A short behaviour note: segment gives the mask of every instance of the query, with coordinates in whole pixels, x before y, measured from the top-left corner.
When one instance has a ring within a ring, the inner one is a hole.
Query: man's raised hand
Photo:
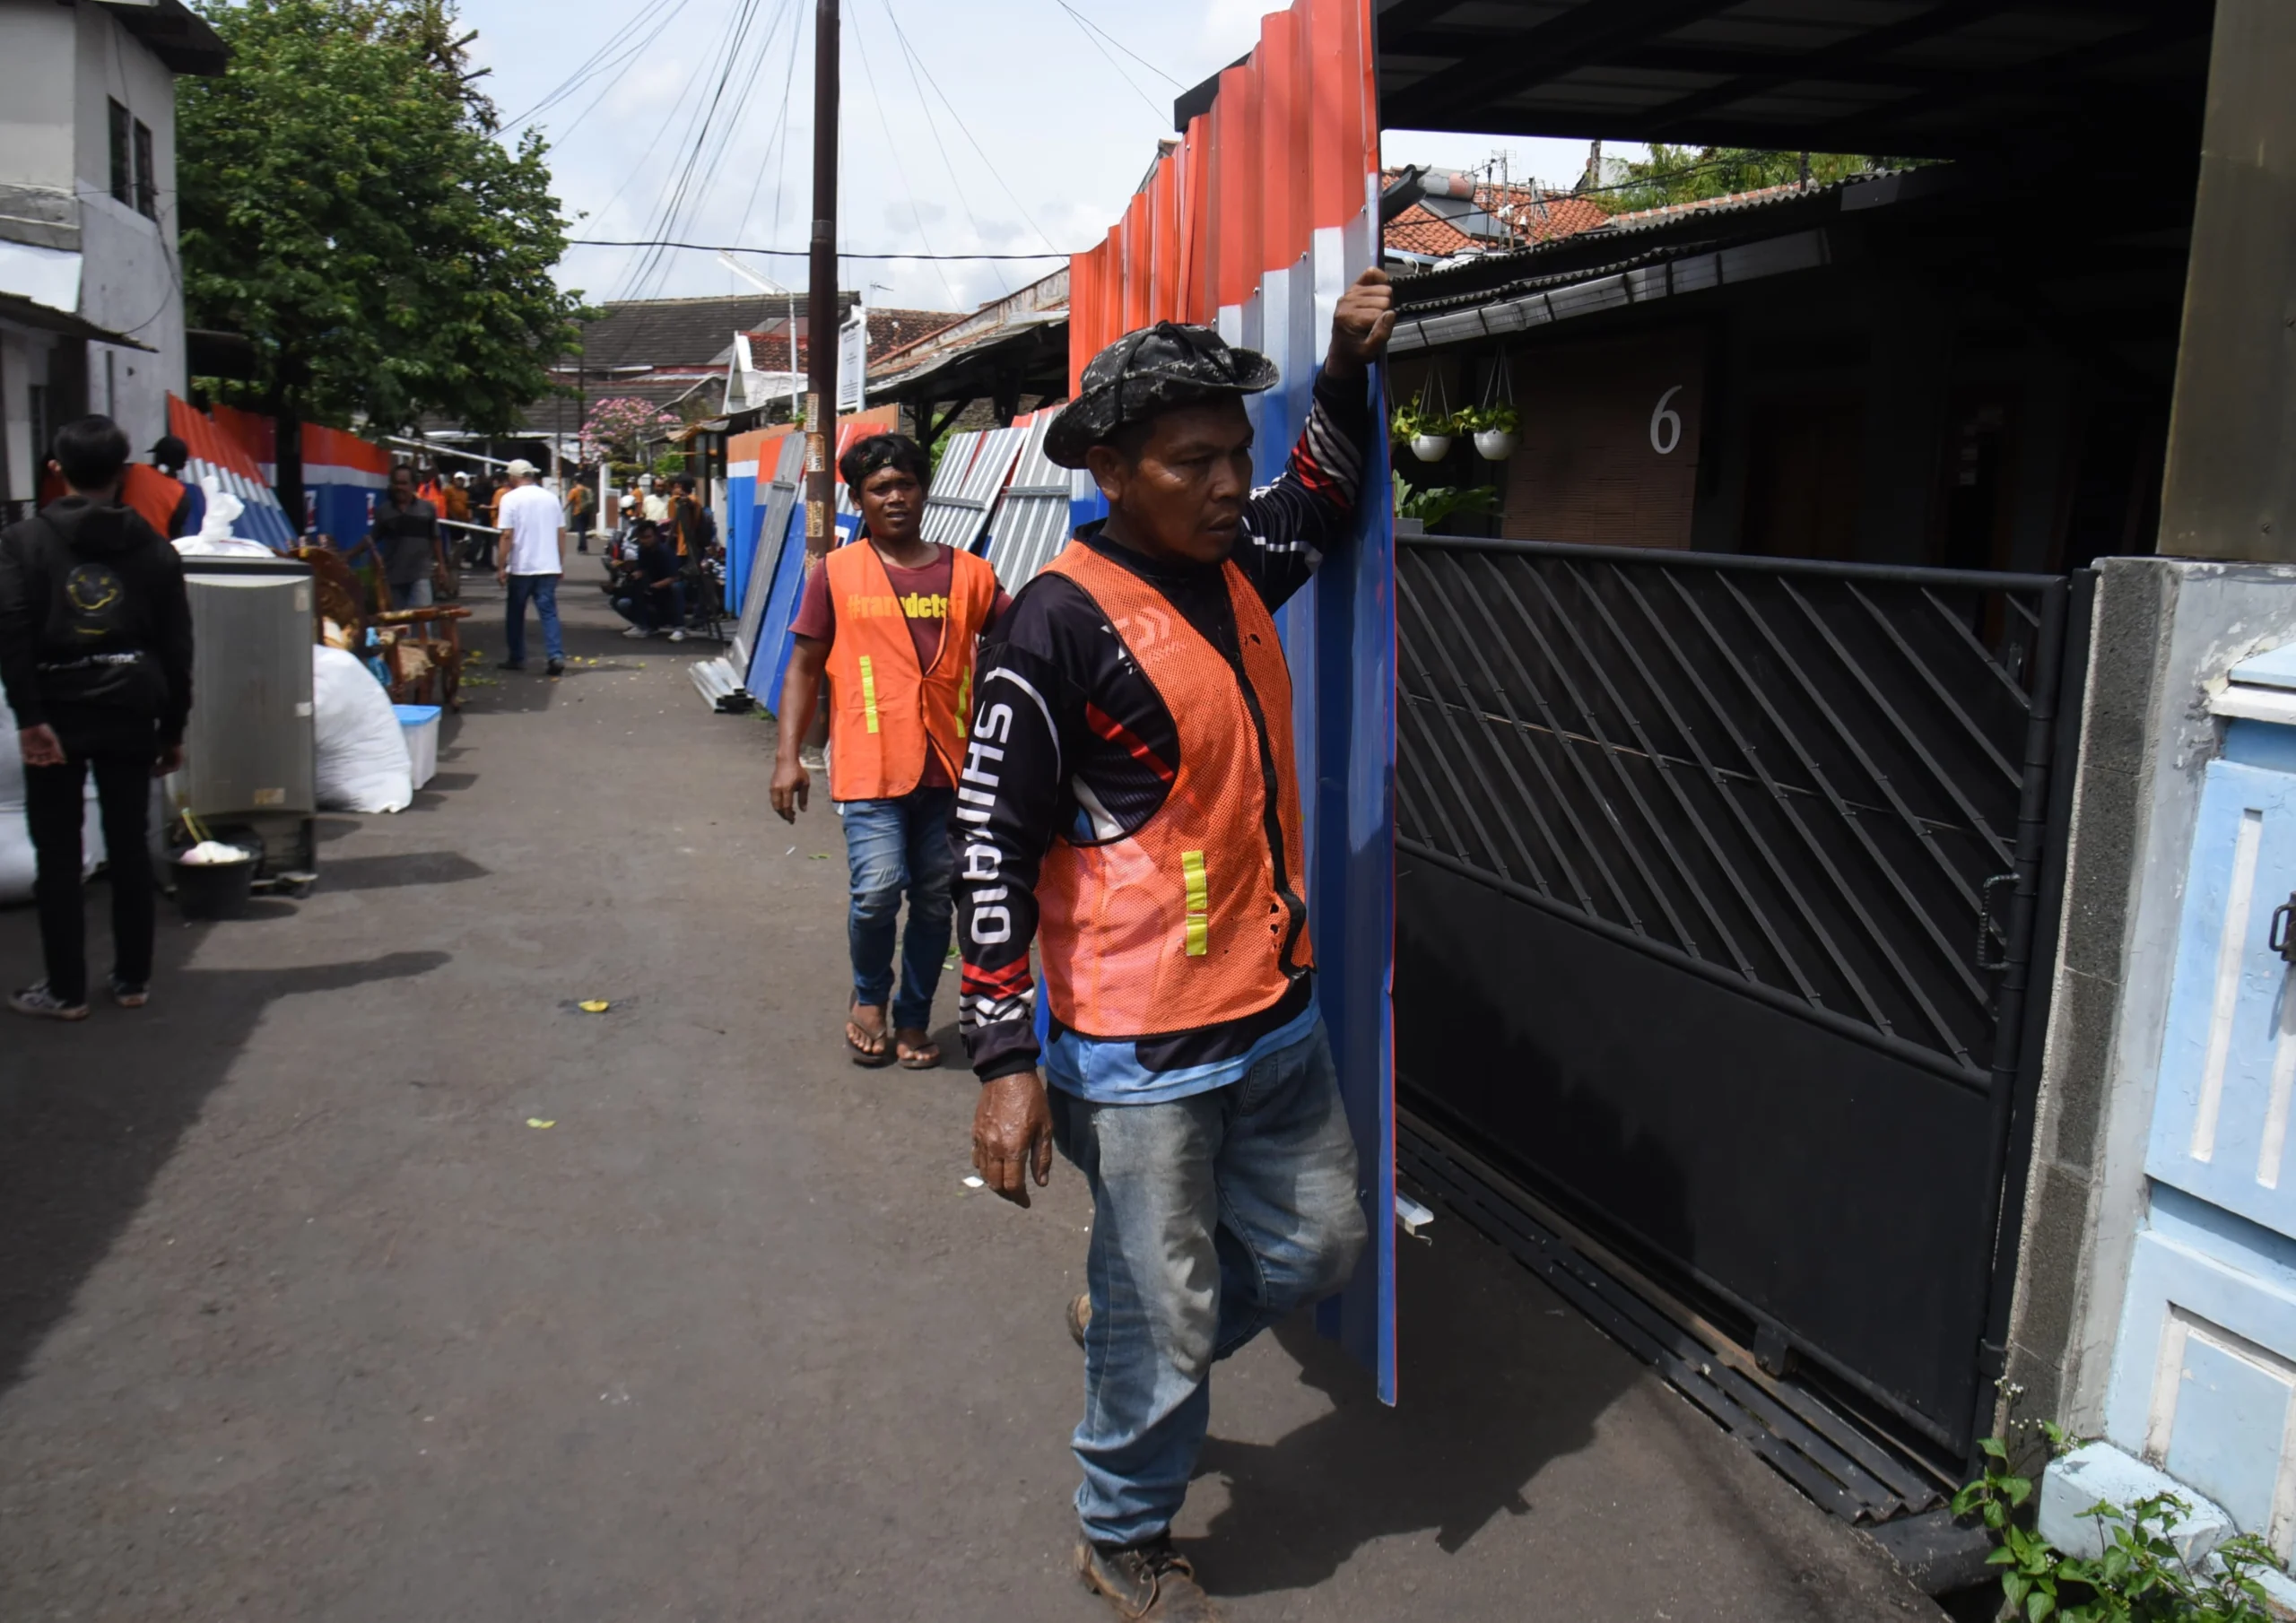
[[[1326,369],[1342,378],[1361,377],[1369,367],[1383,358],[1397,317],[1393,308],[1393,291],[1387,273],[1374,267],[1365,269],[1341,296],[1335,309]]]

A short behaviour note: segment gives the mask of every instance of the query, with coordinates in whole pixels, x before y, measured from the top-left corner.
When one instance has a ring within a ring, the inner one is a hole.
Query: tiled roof
[[[868,359],[873,367],[891,353],[965,318],[962,313],[874,307],[868,309]],[[753,366],[761,371],[786,371],[791,369],[787,335],[787,316],[749,332]],[[799,369],[806,364],[809,350],[806,322],[801,308],[796,360]]]
[[[1552,241],[1601,227],[1612,218],[1596,200],[1566,193],[1553,193],[1535,186],[1487,183],[1467,175],[1429,175],[1428,195],[1389,221],[1383,237],[1388,250],[1448,258],[1463,253],[1502,251]],[[1399,176],[1392,171],[1383,180],[1391,186]]]
[[[1805,194],[1814,189],[1829,189],[1824,184],[1814,188],[1794,181],[1764,187],[1610,215],[1610,222],[1623,229],[1641,225],[1683,214],[1713,212]],[[1866,179],[1874,177],[1862,175],[1852,178]]]
[[[1431,213],[1422,204],[1415,203],[1387,224],[1384,234],[1386,247],[1394,251],[1446,257],[1476,248],[1478,241]]]
[[[759,292],[736,296],[624,301],[603,306],[605,314],[583,327],[582,365],[591,370],[639,366],[653,368],[722,365],[735,331],[776,332],[787,323],[790,301],[787,297]],[[889,309],[871,312],[871,352],[894,347],[961,317],[959,313]],[[840,292],[837,305],[840,318],[858,298],[855,293]],[[807,299],[801,294],[795,301],[801,327],[807,322]],[[886,336],[880,340],[880,317],[884,317]]]

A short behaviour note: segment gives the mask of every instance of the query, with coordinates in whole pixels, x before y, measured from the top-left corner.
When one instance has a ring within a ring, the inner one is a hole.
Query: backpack
[[[57,526],[43,512],[20,531],[28,543],[27,575],[45,586],[48,603],[39,645],[41,693],[50,704],[92,705],[159,714],[166,700],[166,678],[150,650],[139,646],[151,617],[133,595],[127,577],[105,560],[79,557]]]

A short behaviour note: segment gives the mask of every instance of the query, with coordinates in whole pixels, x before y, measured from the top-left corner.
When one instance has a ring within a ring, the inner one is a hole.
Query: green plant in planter
[[[1413,486],[1399,476],[1394,480],[1396,516],[1417,519],[1431,529],[1455,514],[1486,515],[1496,510],[1500,493],[1495,487]]]
[[[1460,430],[1471,433],[1495,431],[1515,434],[1520,433],[1520,419],[1518,408],[1513,404],[1501,402],[1485,405],[1464,408],[1456,414]]]
[[[1406,442],[1421,436],[1454,437],[1459,430],[1461,412],[1432,410],[1414,403],[1397,405],[1391,418],[1391,438],[1397,442]]]
[[[2032,1495],[2033,1482],[2011,1470],[2005,1443],[1990,1437],[1979,1444],[1987,1460],[1982,1476],[1961,1488],[1951,1504],[1956,1516],[1977,1515],[2000,1543],[1987,1562],[2003,1569],[2004,1618],[2039,1623],[2053,1618],[2066,1623],[2272,1623],[2265,1590],[2252,1575],[2274,1565],[2268,1546],[2252,1533],[2230,1539],[2196,1562],[2187,1562],[2169,1535],[2190,1507],[2173,1495],[2154,1496],[2124,1509],[2103,1502],[2083,1514],[2097,1519],[2105,1534],[2102,1553],[2096,1560],[2066,1555],[2026,1523],[2023,1511]],[[2061,1428],[2043,1422],[2052,1454],[2065,1452],[2067,1438]]]

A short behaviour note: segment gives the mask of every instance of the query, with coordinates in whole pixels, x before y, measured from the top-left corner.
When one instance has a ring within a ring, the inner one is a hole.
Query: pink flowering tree
[[[646,401],[632,397],[616,397],[600,401],[591,408],[581,431],[582,456],[586,461],[643,462],[647,445],[683,426],[675,414]]]

